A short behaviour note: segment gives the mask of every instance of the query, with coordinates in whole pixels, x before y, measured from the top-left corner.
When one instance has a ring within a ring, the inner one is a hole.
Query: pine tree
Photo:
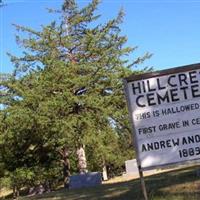
[[[7,94],[3,101],[6,106],[1,113],[1,134],[2,140],[1,147],[2,159],[11,174],[16,174],[16,170],[27,168],[28,180],[33,179],[38,180],[39,175],[44,174],[47,170],[54,178],[59,172],[59,159],[65,162],[64,149],[67,148],[70,153],[71,171],[82,171],[76,169],[76,152],[81,146],[85,148],[88,170],[100,170],[106,166],[113,166],[117,168],[123,165],[124,159],[132,157],[130,147],[131,141],[125,100],[123,90],[122,78],[133,73],[134,66],[139,64],[152,55],[148,54],[131,62],[125,56],[130,54],[136,49],[124,46],[128,38],[121,36],[120,25],[123,19],[124,14],[121,9],[117,17],[103,24],[94,23],[101,15],[94,15],[100,1],[94,0],[83,8],[79,8],[74,0],[65,0],[60,10],[49,9],[49,11],[60,15],[60,19],[42,27],[39,31],[24,26],[14,25],[18,30],[29,34],[27,38],[16,37],[17,43],[25,49],[22,57],[17,57],[10,54],[15,70],[12,77],[1,83]],[[55,171],[50,173],[50,168]],[[45,180],[45,175],[40,179]],[[62,158],[58,157],[63,154]]]

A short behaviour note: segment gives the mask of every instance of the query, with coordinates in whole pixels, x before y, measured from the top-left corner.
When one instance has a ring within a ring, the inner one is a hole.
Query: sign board
[[[185,66],[167,70],[139,75],[134,75],[125,79],[125,89],[129,107],[129,111],[133,126],[133,132],[136,149],[137,159],[142,170],[146,170],[177,163],[183,163],[189,161],[200,159],[200,64]]]

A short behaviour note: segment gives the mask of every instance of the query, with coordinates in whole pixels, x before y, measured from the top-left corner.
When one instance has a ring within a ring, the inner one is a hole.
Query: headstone
[[[79,188],[88,187],[92,187],[96,186],[101,185],[102,181],[102,174],[99,172],[92,172],[88,173],[82,174],[70,176],[70,179],[69,188]]]
[[[129,160],[125,161],[126,174],[123,175],[127,177],[133,177],[131,176],[138,177],[139,177],[139,172],[136,159],[131,159],[133,160]],[[145,171],[143,175],[146,176],[157,173],[157,171],[158,170],[155,169],[151,170]]]
[[[134,175],[132,176],[137,175],[139,174],[139,173],[137,165],[137,163],[136,159],[131,159],[133,160],[129,160],[125,161],[126,174],[129,175]]]
[[[106,181],[108,180],[107,171],[106,166],[104,164],[103,170],[102,177],[103,175],[103,180]]]

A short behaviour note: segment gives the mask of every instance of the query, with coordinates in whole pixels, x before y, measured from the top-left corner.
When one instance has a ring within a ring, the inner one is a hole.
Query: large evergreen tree
[[[94,0],[83,8],[79,8],[74,0],[65,0],[60,10],[48,10],[61,16],[58,20],[53,22],[37,31],[27,27],[15,25],[18,31],[22,31],[28,34],[26,38],[16,37],[18,44],[24,48],[23,57],[10,56],[15,68],[13,76],[8,79],[1,80],[1,95],[3,95],[1,102],[4,106],[0,113],[1,127],[0,133],[2,161],[8,172],[13,178],[13,184],[15,191],[17,185],[33,183],[38,181],[51,180],[59,176],[59,159],[65,165],[66,157],[58,157],[68,150],[72,172],[77,171],[77,163],[76,150],[83,146],[86,153],[88,170],[101,170],[103,166],[108,166],[113,169],[117,169],[123,165],[124,160],[132,158],[131,139],[123,89],[122,78],[133,72],[132,68],[151,56],[147,54],[131,62],[126,57],[136,49],[124,46],[128,38],[120,35],[121,30],[119,26],[122,21],[124,13],[120,11],[117,17],[103,24],[93,23],[101,16],[94,13],[100,1]]]

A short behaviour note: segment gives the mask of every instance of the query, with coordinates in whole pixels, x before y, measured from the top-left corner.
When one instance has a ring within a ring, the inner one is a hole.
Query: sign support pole
[[[145,200],[148,200],[148,197],[146,187],[144,178],[143,173],[143,172],[140,165],[138,167],[140,179],[142,190],[144,197]]]
[[[135,145],[136,149],[136,157],[137,163],[139,174],[141,185],[142,191],[144,196],[144,200],[148,200],[148,197],[145,183],[143,173],[141,166],[141,164],[139,158],[137,148],[138,150],[138,145],[135,138],[135,141],[133,138],[133,144]],[[124,79],[125,93],[127,101],[127,103],[129,111],[130,120],[132,127],[131,132],[132,130],[132,134],[134,137],[135,133],[134,130],[135,128],[133,120],[131,114],[131,103],[129,98],[128,97],[128,82],[125,80]]]

